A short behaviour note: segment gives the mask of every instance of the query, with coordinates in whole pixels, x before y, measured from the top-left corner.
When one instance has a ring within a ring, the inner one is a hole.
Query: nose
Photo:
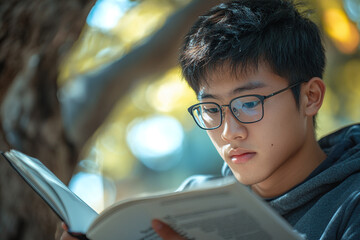
[[[221,136],[223,140],[229,141],[237,139],[244,139],[248,136],[247,128],[238,120],[235,117],[231,112],[229,108],[230,107],[223,107],[223,115],[222,132]]]

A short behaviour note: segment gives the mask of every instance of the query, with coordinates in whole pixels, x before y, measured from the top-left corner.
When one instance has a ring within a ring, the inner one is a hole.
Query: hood
[[[355,124],[343,128],[319,140],[320,146],[327,155],[325,160],[305,181],[286,193],[270,201],[268,203],[282,215],[286,214],[292,210],[300,207],[301,206],[334,188],[337,185],[341,183],[352,174],[360,172],[360,124]]]

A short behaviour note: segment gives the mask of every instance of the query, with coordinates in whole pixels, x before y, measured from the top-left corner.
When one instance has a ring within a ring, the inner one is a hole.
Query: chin
[[[245,185],[250,186],[260,183],[267,179],[266,177],[257,176],[246,174],[242,174],[233,171],[233,174],[237,181]]]
[[[256,181],[253,181],[255,180],[248,177],[246,177],[237,173],[234,173],[234,175],[238,182],[239,182],[245,185],[250,186],[257,183]]]

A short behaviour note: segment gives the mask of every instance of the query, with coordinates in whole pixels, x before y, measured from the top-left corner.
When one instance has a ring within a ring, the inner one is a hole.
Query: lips
[[[251,151],[238,149],[236,149],[231,151],[230,151],[229,155],[231,160],[234,164],[242,164],[246,163],[252,159],[256,153]]]

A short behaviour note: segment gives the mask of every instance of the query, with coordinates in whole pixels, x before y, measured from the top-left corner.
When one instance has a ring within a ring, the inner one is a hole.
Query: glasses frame
[[[233,116],[240,122],[244,124],[248,124],[258,122],[262,120],[264,116],[264,101],[269,98],[279,94],[289,89],[291,89],[299,85],[305,81],[301,81],[290,85],[289,86],[277,91],[272,93],[268,95],[263,95],[253,94],[245,95],[234,98],[226,105],[220,105],[214,102],[206,102],[198,103],[193,105],[188,108],[188,111],[193,118],[195,122],[201,129],[208,130],[213,130],[219,128],[222,124],[224,116],[224,112],[223,109],[224,107],[228,107]],[[244,98],[245,97],[256,97],[261,101],[262,113],[261,118],[255,121],[247,122],[242,121],[238,119],[233,111],[230,107],[233,101],[234,101],[240,98]],[[220,111],[220,122],[218,126],[211,128],[205,128],[201,126],[200,125],[196,119],[193,113],[193,109],[204,104],[214,104],[219,107]]]

